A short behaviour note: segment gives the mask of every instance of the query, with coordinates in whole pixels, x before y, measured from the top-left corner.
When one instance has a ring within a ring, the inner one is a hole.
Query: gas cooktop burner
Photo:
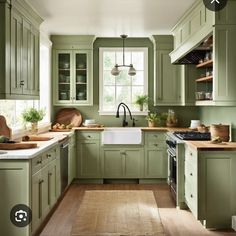
[[[197,132],[189,131],[185,131],[187,132],[174,132],[173,134],[177,137],[182,140],[210,140],[211,138],[211,136],[209,132],[205,133]]]

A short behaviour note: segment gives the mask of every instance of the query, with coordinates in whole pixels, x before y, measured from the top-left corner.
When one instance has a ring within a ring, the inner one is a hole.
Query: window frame
[[[122,52],[123,50],[123,48],[117,47],[100,47],[99,50],[99,111],[99,115],[115,115],[116,113],[116,111],[105,111],[101,108],[103,108],[103,91],[104,86],[103,81],[103,53],[109,51],[113,52],[116,51]],[[129,52],[142,51],[144,54],[144,94],[148,95],[148,81],[149,83],[148,76],[148,47],[126,47],[125,50],[125,52]],[[149,111],[148,112],[148,107],[147,110],[143,111],[135,111],[131,110],[132,114],[135,115],[147,115]]]

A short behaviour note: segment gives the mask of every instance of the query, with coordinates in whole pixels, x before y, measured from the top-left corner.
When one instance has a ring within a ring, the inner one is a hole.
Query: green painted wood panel
[[[32,212],[32,232],[36,232],[35,231],[39,226],[41,222],[42,217],[41,204],[41,188],[40,184],[41,178],[41,171],[39,171],[32,176],[31,188],[32,194],[31,206]]]
[[[83,140],[79,142],[78,147],[78,159],[79,157],[78,166],[78,177],[81,178],[97,178],[101,176],[100,160],[100,156],[99,151],[100,153],[99,145],[100,147],[99,141],[95,140]]]
[[[50,208],[52,208],[56,202],[57,198],[56,180],[56,160],[54,160],[49,163],[48,172],[48,203]]]
[[[159,148],[154,149],[146,148],[145,153],[145,178],[167,178],[167,169],[168,171],[167,162],[168,160],[167,155],[166,148],[157,149]]]
[[[124,177],[131,178],[141,178],[143,177],[144,157],[144,153],[142,149],[125,149],[121,154],[124,159]]]
[[[24,161],[19,162],[15,161],[9,161],[5,160],[1,161],[0,170],[0,186],[1,190],[0,205],[1,212],[0,217],[0,225],[1,235],[18,236],[25,236],[29,235],[29,230],[30,230],[29,226],[21,228],[17,227],[11,223],[10,218],[10,212],[13,206],[20,204],[24,204],[30,207],[29,171],[29,164]]]
[[[114,149],[114,148],[112,149],[105,149],[102,151],[103,167],[103,174],[104,178],[122,178],[124,175],[124,168],[125,154],[121,154],[125,152],[123,151],[122,151],[118,148],[119,149]]]
[[[49,190],[48,185],[49,187],[48,176],[48,165],[41,170],[41,177],[42,179],[40,187],[41,189],[40,191],[41,195],[40,197],[41,201],[41,205],[42,219],[44,219],[48,213],[50,208],[48,198],[49,194]]]
[[[69,158],[68,162],[69,160],[68,169],[68,183],[69,185],[76,176],[76,152],[75,137],[75,133],[71,138],[70,136],[69,147]]]

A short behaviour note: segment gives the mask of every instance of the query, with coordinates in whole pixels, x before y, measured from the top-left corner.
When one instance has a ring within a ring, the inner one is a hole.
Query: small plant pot
[[[156,125],[156,123],[151,121],[148,121],[148,126],[151,127],[155,127]]]
[[[142,104],[139,105],[139,110],[142,111],[143,111],[144,105]]]

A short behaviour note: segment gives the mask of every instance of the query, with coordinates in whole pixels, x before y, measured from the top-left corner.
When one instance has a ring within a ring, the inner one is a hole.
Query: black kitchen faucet
[[[129,108],[125,103],[121,102],[118,106],[117,108],[116,117],[117,118],[119,118],[119,110],[120,106],[122,106],[124,110],[124,114],[122,124],[123,128],[124,127],[128,126],[128,122],[126,120],[126,109],[128,110],[130,117],[130,118],[132,121],[132,126],[135,127],[135,120],[132,116],[131,112]]]

